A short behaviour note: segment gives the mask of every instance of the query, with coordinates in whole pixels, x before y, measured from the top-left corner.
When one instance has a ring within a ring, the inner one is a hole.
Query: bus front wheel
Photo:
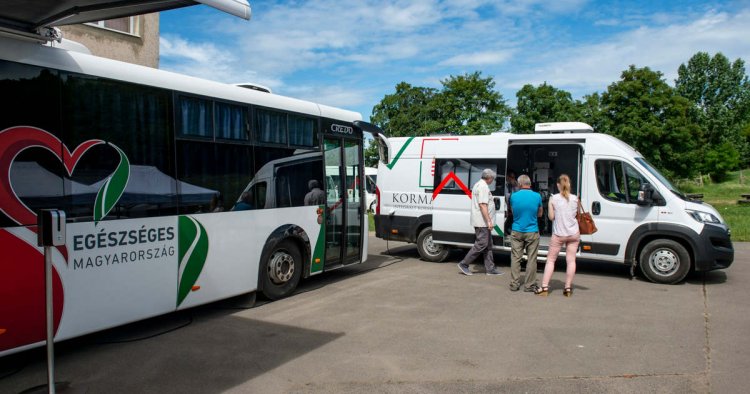
[[[425,260],[432,262],[443,262],[449,253],[449,249],[446,245],[434,243],[432,236],[432,228],[429,226],[421,230],[417,238],[417,245],[420,256]]]
[[[280,242],[275,246],[264,260],[260,272],[262,284],[262,292],[268,299],[275,300],[289,296],[296,288],[300,280],[302,269],[302,259],[298,248],[291,240],[285,240]]]
[[[650,242],[643,248],[640,255],[639,264],[644,275],[648,279],[653,282],[667,284],[674,284],[683,280],[689,272],[691,264],[689,252],[681,244],[675,241],[666,239],[658,239]]]

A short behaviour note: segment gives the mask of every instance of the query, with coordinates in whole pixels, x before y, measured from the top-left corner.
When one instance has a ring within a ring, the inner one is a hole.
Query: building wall
[[[159,62],[159,13],[154,13],[145,15],[137,16],[138,22],[137,35],[133,35],[83,24],[60,27],[64,38],[78,42],[84,45],[95,55],[103,57],[151,67],[158,68]]]

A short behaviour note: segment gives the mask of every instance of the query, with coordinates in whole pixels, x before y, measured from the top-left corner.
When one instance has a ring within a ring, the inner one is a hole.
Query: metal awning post
[[[45,273],[46,315],[47,380],[48,392],[52,394],[56,392],[55,386],[54,369],[54,312],[52,264],[52,247],[65,245],[66,237],[65,225],[66,221],[65,211],[49,209],[45,209],[40,211],[37,217],[38,245],[44,247]]]

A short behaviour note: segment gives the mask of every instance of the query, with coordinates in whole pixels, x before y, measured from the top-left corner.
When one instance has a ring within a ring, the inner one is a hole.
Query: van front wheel
[[[432,236],[432,228],[428,226],[421,230],[417,238],[417,243],[418,251],[422,259],[432,262],[442,262],[449,255],[449,249],[446,245],[434,243]]]
[[[691,264],[689,253],[680,243],[672,240],[663,239],[659,239],[650,242],[645,246],[641,252],[639,262],[641,270],[646,278],[653,282],[668,284],[674,284],[683,280],[689,272]]]

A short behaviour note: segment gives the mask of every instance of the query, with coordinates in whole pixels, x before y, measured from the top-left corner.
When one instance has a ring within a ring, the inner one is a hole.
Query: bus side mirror
[[[643,183],[640,187],[638,193],[637,204],[640,206],[649,206],[653,205],[653,198],[654,190],[652,186],[648,183]]]

